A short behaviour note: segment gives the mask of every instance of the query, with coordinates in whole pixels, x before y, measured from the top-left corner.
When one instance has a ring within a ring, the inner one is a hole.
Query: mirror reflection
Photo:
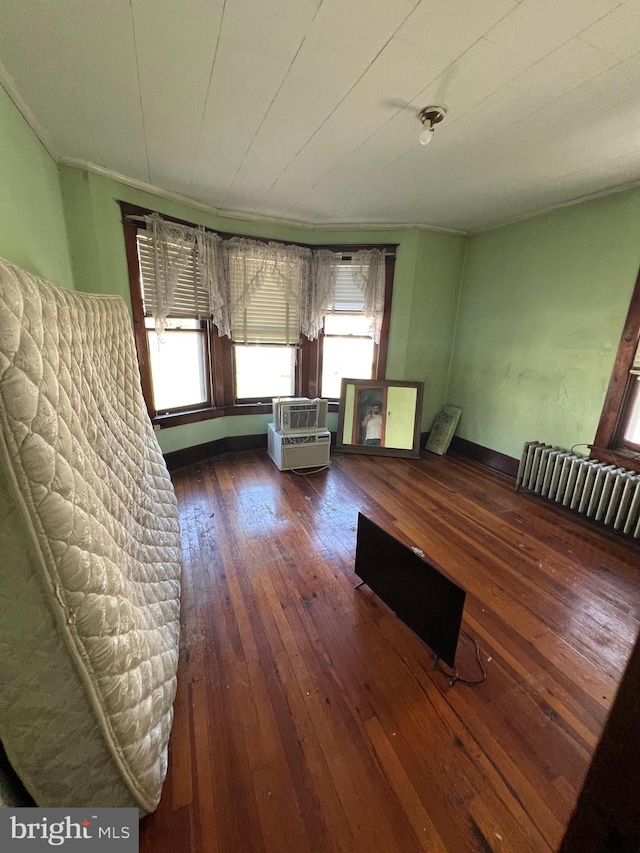
[[[344,451],[405,456],[419,456],[420,421],[423,391],[423,383],[376,380],[344,379],[342,383],[337,447]]]

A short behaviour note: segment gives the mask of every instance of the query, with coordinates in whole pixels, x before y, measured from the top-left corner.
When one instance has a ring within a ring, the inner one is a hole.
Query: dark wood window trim
[[[591,451],[591,457],[603,461],[612,463],[625,468],[640,471],[640,448],[636,451],[634,446],[624,446],[622,438],[628,416],[628,405],[637,380],[629,374],[640,338],[640,273],[639,271],[626,319],[595,439]]]
[[[212,365],[212,359],[211,350],[212,342],[211,340],[213,331],[211,323],[205,320],[201,320],[199,328],[192,329],[172,328],[167,329],[167,333],[176,334],[188,332],[197,332],[203,335],[204,355],[207,364],[206,379],[206,391],[207,397],[196,408],[192,405],[188,405],[160,411],[156,411],[156,418],[159,416],[165,416],[169,417],[193,411],[203,411],[213,407],[213,386],[211,369]],[[145,326],[145,331],[148,351],[148,332],[151,330]]]
[[[372,378],[377,379],[386,379],[386,369],[388,350],[388,346],[392,297],[395,269],[395,254],[385,256],[385,300],[382,324],[380,334],[380,344],[376,346],[376,352],[377,360]]]
[[[236,403],[234,390],[233,345],[231,340],[219,335],[213,323],[206,321],[211,384],[210,397],[213,405],[158,414],[154,407],[147,334],[145,323],[136,236],[140,224],[135,221],[154,212],[150,209],[119,201],[123,222],[135,337],[144,398],[153,423],[161,428],[177,426],[220,417],[271,413],[271,402],[252,401]],[[372,379],[385,379],[395,259],[396,244],[317,244],[264,238],[215,230],[217,234],[224,239],[243,237],[261,242],[276,242],[308,248],[321,248],[342,253],[347,257],[355,250],[379,248],[385,250],[385,302],[380,345],[374,345],[374,360]],[[313,398],[319,396],[322,371],[322,334],[313,342],[302,336],[297,354],[296,394]],[[194,228],[194,223],[162,214],[165,219]],[[338,401],[329,401],[329,411],[338,411]]]
[[[155,414],[154,407],[150,363],[142,294],[142,289],[136,237],[137,233],[137,226],[124,220],[125,247],[129,278],[134,331],[143,395],[149,414],[152,418]]]

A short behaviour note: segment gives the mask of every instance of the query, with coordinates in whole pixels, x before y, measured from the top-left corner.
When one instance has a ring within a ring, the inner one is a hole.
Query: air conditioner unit
[[[312,399],[304,397],[297,398],[273,398],[274,427],[276,432],[284,434],[298,433],[305,434],[317,431],[322,432],[327,430],[328,401],[324,399]]]
[[[271,423],[268,426],[268,453],[280,471],[328,466],[330,462],[330,443],[331,439],[329,430],[304,434],[283,434],[275,430],[275,424]]]

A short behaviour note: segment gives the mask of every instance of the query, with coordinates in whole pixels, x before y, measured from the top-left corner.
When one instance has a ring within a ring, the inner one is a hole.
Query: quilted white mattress
[[[156,808],[165,774],[178,660],[180,569],[179,529],[174,491],[143,402],[129,315],[121,299],[64,291],[0,259],[0,736],[13,766],[39,806],[137,806],[145,812]]]

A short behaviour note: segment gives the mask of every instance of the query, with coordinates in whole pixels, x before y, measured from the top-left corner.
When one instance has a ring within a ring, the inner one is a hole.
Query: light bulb
[[[420,145],[426,145],[430,142],[433,135],[433,126],[430,120],[427,119],[424,123],[424,130],[420,134],[419,139]]]

